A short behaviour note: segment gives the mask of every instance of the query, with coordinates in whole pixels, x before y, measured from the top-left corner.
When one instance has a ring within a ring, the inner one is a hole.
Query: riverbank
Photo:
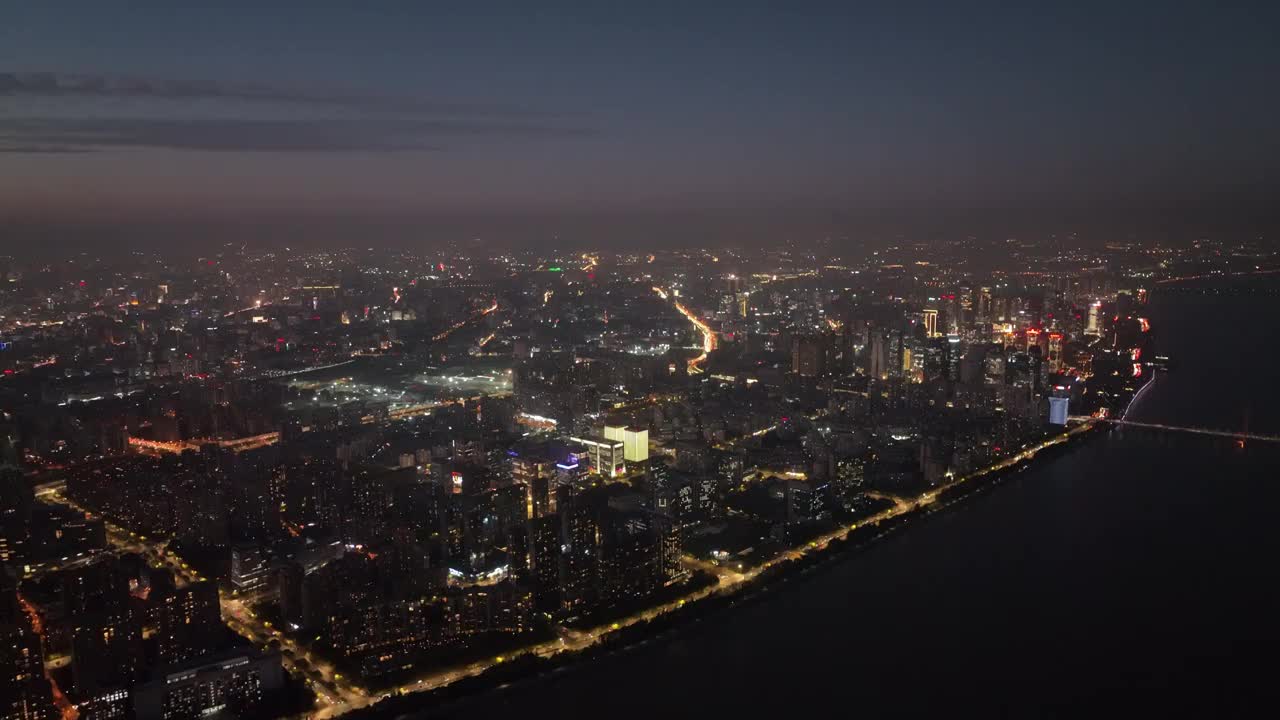
[[[786,584],[812,574],[869,547],[918,520],[940,513],[985,493],[1032,466],[1034,460],[1053,460],[1094,435],[1099,426],[1087,421],[997,463],[864,521],[845,527],[782,554],[748,574],[722,574],[720,585],[649,611],[645,616],[583,634],[590,640],[578,647],[536,648],[514,653],[486,667],[454,670],[452,679],[435,687],[386,697],[372,706],[353,711],[360,718],[395,717],[406,713],[451,711],[488,692],[526,686],[553,674],[558,674],[631,649],[642,647],[725,609],[752,605]]]

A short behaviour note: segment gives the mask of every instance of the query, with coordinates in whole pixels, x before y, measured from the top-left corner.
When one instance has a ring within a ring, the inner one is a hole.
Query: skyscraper
[[[923,322],[927,338],[933,338],[938,337],[938,310],[934,309],[925,309],[923,312]]]
[[[627,462],[643,462],[648,460],[649,454],[648,429],[636,427],[626,427],[619,425],[606,425],[603,433],[605,438],[611,440],[621,440],[624,444],[624,457]]]
[[[868,371],[870,376],[875,379],[887,379],[890,368],[888,346],[882,333],[878,331],[874,331],[871,336],[871,340],[868,361],[869,366]]]

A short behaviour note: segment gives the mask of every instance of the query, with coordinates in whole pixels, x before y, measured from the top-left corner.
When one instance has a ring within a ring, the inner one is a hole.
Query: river
[[[628,651],[449,706],[435,716],[476,718],[525,716],[569,718],[720,716],[771,717],[984,714],[1027,716],[1076,716],[1084,714],[1253,715],[1270,699],[1279,587],[1280,446],[1255,441],[1240,449],[1226,439],[1128,429],[1110,431],[1053,460],[1030,467],[993,491],[917,522],[877,545],[817,572],[797,577],[754,602],[715,614]],[[1155,296],[1150,309],[1159,349],[1179,363],[1132,406],[1132,420],[1237,429],[1247,415],[1250,431],[1280,434],[1280,385],[1265,369],[1277,353],[1275,297]]]

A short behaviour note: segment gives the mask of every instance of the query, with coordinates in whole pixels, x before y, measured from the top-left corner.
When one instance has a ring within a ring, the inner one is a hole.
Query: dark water
[[[914,525],[881,544],[814,575],[794,580],[756,603],[722,612],[627,653],[452,706],[448,716],[475,718],[531,713],[560,718],[723,716],[988,715],[1261,715],[1277,700],[1273,687],[1280,593],[1280,529],[1280,446],[1254,442],[1240,450],[1227,440],[1128,430],[1092,440],[1058,460],[1030,469],[991,493]],[[1266,368],[1277,350],[1250,336],[1248,327],[1277,310],[1252,300],[1193,297],[1157,298],[1151,311],[1162,350],[1179,360],[1177,371],[1161,379],[1131,410],[1135,420],[1237,428],[1247,413],[1252,431],[1280,433],[1280,394]]]

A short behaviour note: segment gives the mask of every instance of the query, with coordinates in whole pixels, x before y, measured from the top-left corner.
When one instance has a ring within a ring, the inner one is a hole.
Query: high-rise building
[[[991,320],[992,304],[991,287],[980,287],[977,293],[977,299],[975,311],[977,320],[981,322],[988,322]]]
[[[221,712],[237,716],[251,715],[269,693],[283,687],[284,678],[279,656],[272,654],[260,655],[243,648],[226,652],[220,656],[196,660],[173,667],[165,674],[137,687],[134,691],[134,719],[139,720],[194,720]]]
[[[833,486],[837,495],[841,501],[849,501],[864,490],[865,478],[865,462],[863,458],[847,457],[837,460]]]
[[[868,360],[868,372],[872,378],[880,380],[887,379],[890,370],[888,345],[883,334],[875,330],[871,335],[871,339]]]
[[[649,457],[648,429],[636,427],[626,427],[618,425],[605,425],[603,433],[605,438],[609,440],[622,441],[624,445],[624,457],[627,462],[639,463],[647,461]]]
[[[130,612],[121,613],[99,612],[91,615],[71,616],[74,622],[72,633],[74,691],[72,695],[81,718],[124,718],[129,705],[129,688],[139,679],[143,656],[142,639],[139,624]]]
[[[509,451],[512,457],[511,464],[512,477],[515,482],[526,486],[529,497],[529,517],[535,518],[554,513],[556,509],[554,485],[557,468],[546,449],[545,445],[530,445]]]
[[[262,548],[255,545],[243,545],[232,548],[231,563],[231,581],[233,589],[239,593],[250,593],[265,589],[270,579],[270,565]]]
[[[1062,368],[1063,360],[1062,354],[1063,346],[1063,335],[1060,333],[1053,332],[1048,334],[1048,338],[1046,359],[1048,371],[1051,373],[1059,372]]]
[[[923,312],[923,322],[927,338],[934,338],[939,336],[938,327],[938,309],[925,309]]]
[[[158,659],[165,664],[183,662],[200,656],[216,647],[222,633],[222,626],[217,586],[208,581],[201,581],[152,595],[156,606],[157,625],[156,638]]]
[[[803,377],[816,377],[824,373],[826,369],[826,359],[825,344],[821,336],[811,335],[793,337],[792,356],[792,372]]]
[[[534,601],[536,606],[547,611],[558,609],[560,602],[560,580],[561,568],[560,564],[562,548],[560,518],[553,514],[535,517],[530,523],[530,552],[529,565],[533,582]]]
[[[620,439],[598,439],[571,437],[570,440],[583,446],[590,465],[590,472],[609,478],[615,478],[623,474],[625,469],[624,454],[625,443]]]
[[[1049,423],[1056,425],[1066,425],[1069,415],[1069,398],[1064,396],[1058,396],[1057,395],[1049,397]]]

